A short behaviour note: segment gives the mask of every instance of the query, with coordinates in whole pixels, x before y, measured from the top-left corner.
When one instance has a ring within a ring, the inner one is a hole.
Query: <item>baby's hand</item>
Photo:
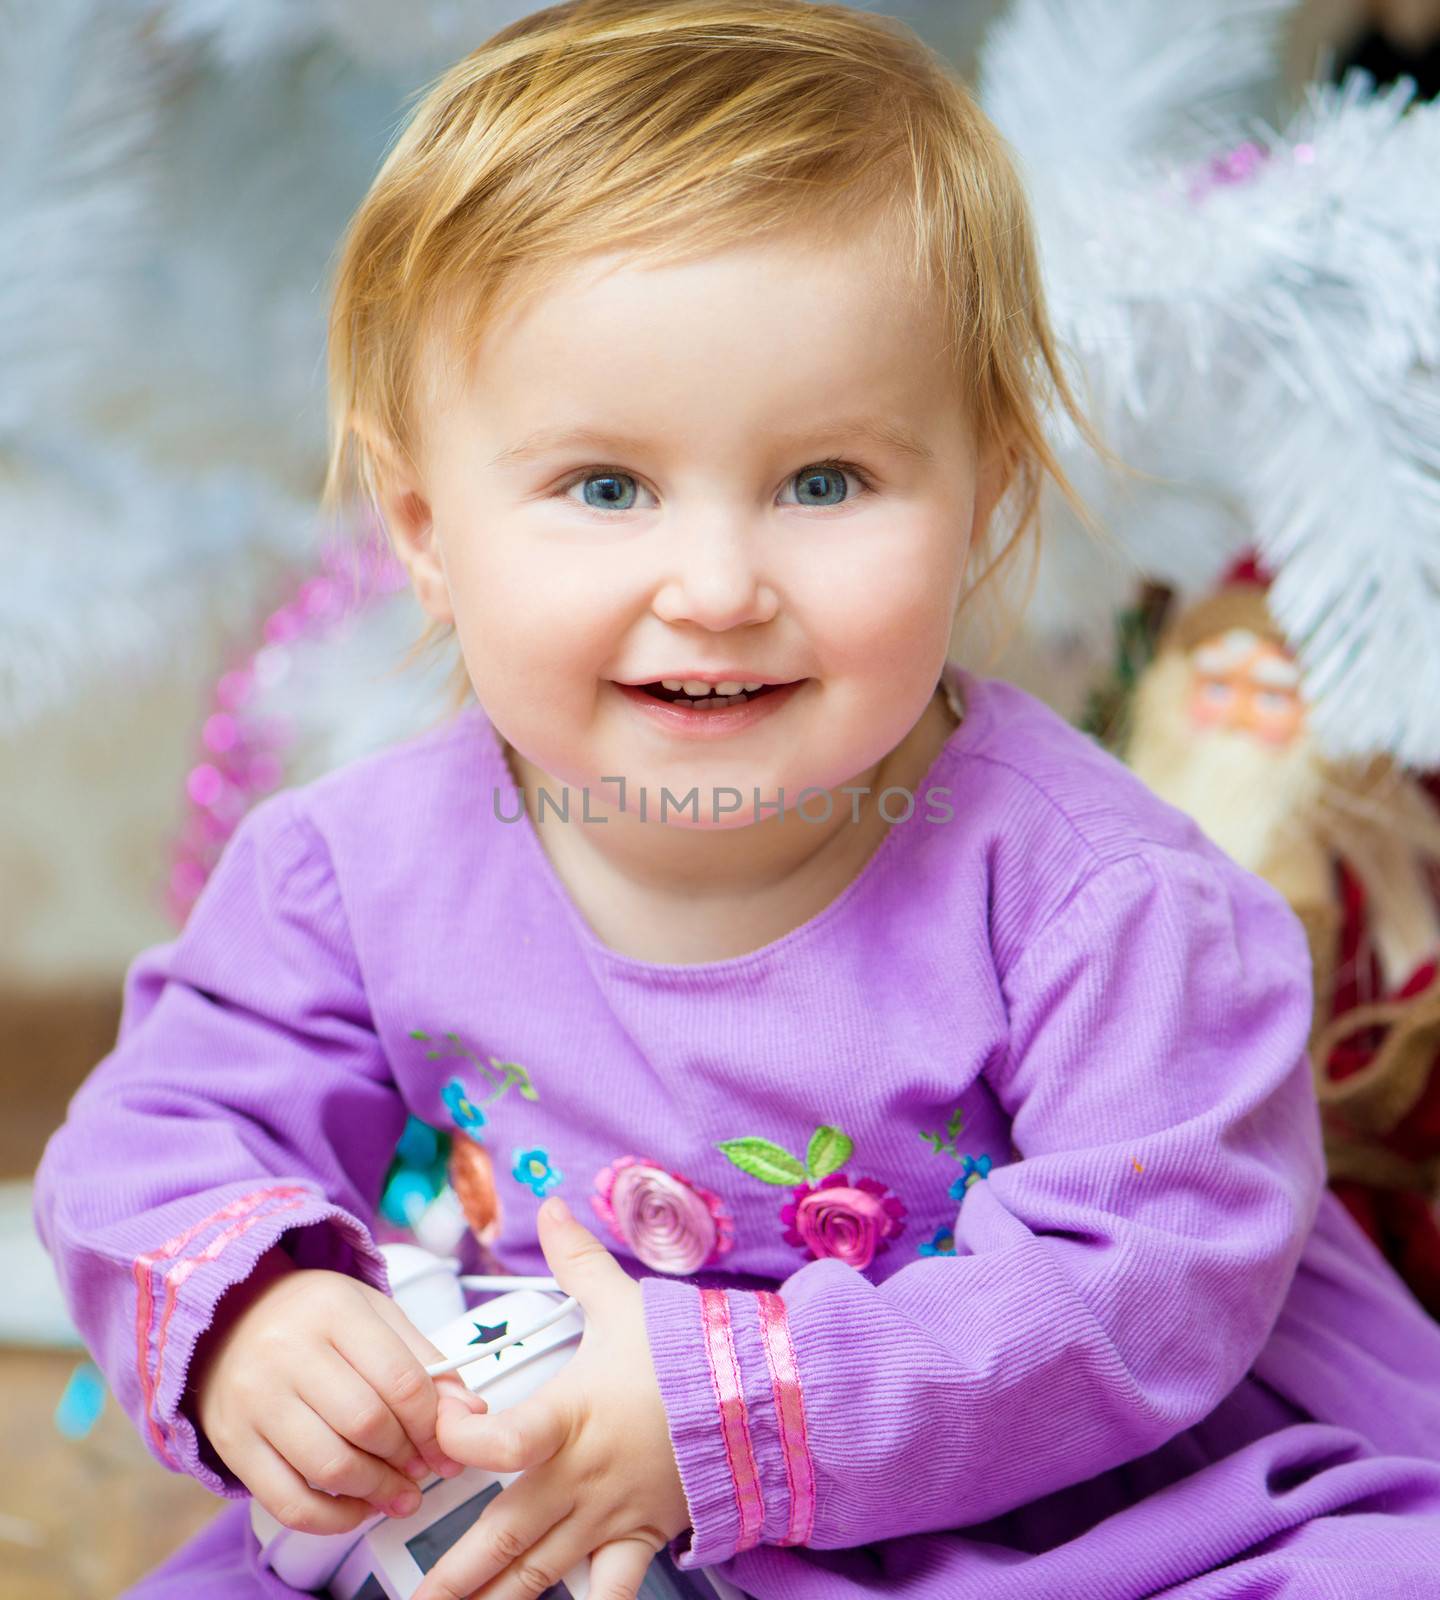
[[[634,1600],[654,1554],[691,1524],[648,1345],[640,1290],[595,1236],[579,1224],[558,1199],[550,1199],[539,1210],[539,1240],[559,1286],[581,1302],[587,1324],[578,1352],[558,1375],[527,1400],[494,1415],[481,1415],[447,1393],[441,1398],[437,1438],[451,1455],[476,1467],[524,1474],[493,1501],[475,1524],[435,1565],[415,1593],[414,1600],[460,1600],[478,1592],[482,1600],[534,1600],[585,1557],[592,1556],[592,1593],[610,1600]]]
[[[435,1437],[439,1385],[460,1391],[450,1402],[461,1412],[481,1406],[455,1378],[432,1380],[423,1367],[440,1356],[385,1294],[339,1272],[296,1268],[280,1250],[271,1250],[244,1284],[229,1292],[242,1298],[238,1309],[229,1305],[222,1329],[203,1343],[191,1368],[196,1418],[215,1452],[262,1506],[287,1527],[315,1535],[345,1532],[378,1511],[405,1517],[418,1508],[421,1494],[414,1484],[434,1472],[450,1477],[462,1470],[439,1446]]]

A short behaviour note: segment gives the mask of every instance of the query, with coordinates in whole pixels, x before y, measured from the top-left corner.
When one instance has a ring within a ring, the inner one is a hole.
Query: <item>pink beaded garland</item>
[[[240,735],[235,718],[227,712],[217,712],[208,718],[202,730],[202,741],[208,750],[221,755],[234,747]]]
[[[186,791],[194,805],[212,809],[224,790],[224,778],[214,765],[207,763],[202,763],[191,769],[186,782]]]
[[[337,535],[321,549],[318,572],[309,575],[262,620],[257,644],[219,676],[212,692],[213,706],[202,722],[199,756],[185,777],[186,814],[174,840],[165,900],[175,922],[183,923],[240,820],[259,798],[279,787],[285,775],[285,752],[294,744],[295,730],[288,717],[258,715],[252,707],[259,691],[277,688],[288,679],[293,663],[292,645],[319,641],[338,624],[404,588],[406,574],[388,550],[380,524],[370,518],[357,541]]]

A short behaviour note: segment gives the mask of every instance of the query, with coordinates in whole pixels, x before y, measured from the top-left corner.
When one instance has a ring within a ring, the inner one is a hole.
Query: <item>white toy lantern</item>
[[[475,1346],[475,1359],[454,1369],[472,1392],[483,1392],[491,1412],[516,1404],[558,1373],[579,1343],[584,1323],[577,1307],[555,1316],[566,1303],[557,1293],[529,1288],[512,1290],[467,1311],[456,1266],[409,1245],[382,1246],[397,1304],[449,1360],[457,1360]],[[419,1511],[401,1521],[379,1514],[341,1535],[308,1535],[286,1528],[254,1501],[250,1512],[263,1563],[291,1587],[344,1600],[409,1600],[426,1572],[472,1527],[486,1507],[518,1474],[494,1474],[472,1468],[450,1480],[435,1476],[421,1483],[422,1501]],[[744,1600],[734,1587],[706,1571],[681,1572],[663,1551],[653,1562],[640,1591],[640,1600]],[[589,1561],[578,1564],[542,1600],[589,1600]]]

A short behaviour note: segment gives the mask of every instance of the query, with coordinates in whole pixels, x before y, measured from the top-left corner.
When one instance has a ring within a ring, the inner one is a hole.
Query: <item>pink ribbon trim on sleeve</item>
[[[750,1549],[760,1541],[764,1521],[764,1508],[757,1466],[750,1434],[739,1363],[734,1342],[726,1291],[716,1288],[700,1289],[700,1304],[703,1336],[713,1389],[720,1417],[721,1431],[739,1516],[739,1533],[735,1551]]]
[[[261,1219],[259,1215],[251,1216],[269,1199],[289,1202],[266,1211],[296,1209],[312,1192],[303,1186],[287,1185],[256,1190],[241,1196],[175,1236],[155,1250],[135,1258],[133,1268],[137,1289],[136,1333],[137,1343],[137,1370],[149,1436],[163,1460],[178,1468],[153,1407],[160,1379],[165,1338],[179,1285],[202,1262],[215,1259],[232,1239]],[[194,1240],[217,1223],[231,1222],[250,1216],[244,1226],[227,1228],[191,1261],[183,1261],[168,1274],[153,1380],[151,1376],[149,1354],[154,1318],[153,1268],[160,1262],[174,1259]]]
[[[780,1294],[762,1290],[756,1295],[762,1342],[770,1375],[779,1435],[790,1496],[790,1516],[786,1535],[776,1542],[782,1545],[806,1545],[813,1531],[816,1507],[815,1473],[808,1438],[800,1376],[788,1325],[787,1309]]]

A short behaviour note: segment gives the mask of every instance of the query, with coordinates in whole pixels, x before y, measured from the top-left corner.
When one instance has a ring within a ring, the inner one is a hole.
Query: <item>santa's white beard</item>
[[[1191,676],[1188,660],[1177,662],[1156,662],[1147,673],[1137,695],[1128,763],[1157,795],[1190,815],[1216,844],[1248,870],[1259,872],[1277,852],[1309,830],[1325,781],[1313,745],[1303,733],[1286,745],[1269,744],[1243,732],[1194,724],[1188,710]]]

